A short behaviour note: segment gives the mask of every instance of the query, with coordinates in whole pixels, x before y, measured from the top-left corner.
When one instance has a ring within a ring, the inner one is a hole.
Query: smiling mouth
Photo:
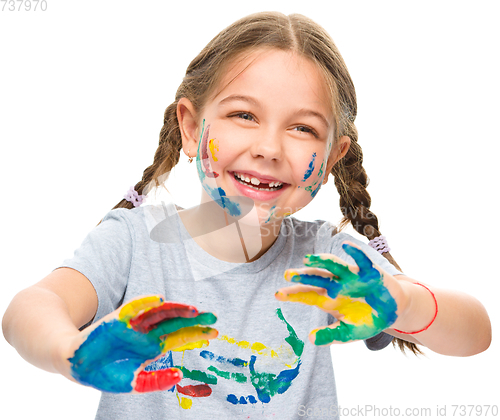
[[[257,191],[277,191],[283,188],[283,183],[278,181],[272,182],[268,184],[260,182],[257,178],[248,176],[250,175],[241,174],[234,172],[233,177],[241,184],[251,188]]]

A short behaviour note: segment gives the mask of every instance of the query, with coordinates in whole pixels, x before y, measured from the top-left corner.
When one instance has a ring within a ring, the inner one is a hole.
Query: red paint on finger
[[[191,318],[195,317],[199,314],[197,310],[194,306],[171,302],[164,302],[163,304],[140,314],[130,320],[130,326],[136,331],[146,333],[152,330],[159,323],[165,320],[178,317],[187,318]]]
[[[182,379],[183,375],[179,368],[169,368],[156,371],[141,371],[138,375],[134,389],[136,391],[141,393],[167,390],[178,383]]]
[[[199,385],[191,385],[183,387],[177,384],[176,388],[178,392],[184,395],[190,396],[193,397],[206,397],[211,395],[212,391],[212,390],[207,384]]]

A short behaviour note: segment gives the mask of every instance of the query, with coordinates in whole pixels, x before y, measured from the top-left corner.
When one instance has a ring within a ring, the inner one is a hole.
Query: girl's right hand
[[[147,296],[130,301],[105,317],[94,325],[84,330],[72,340],[67,360],[70,365],[71,377],[78,382],[110,393],[139,393],[166,390],[170,388],[182,379],[182,372],[176,368],[170,368],[150,372],[143,370],[147,365],[167,352],[171,350],[189,343],[216,338],[219,332],[207,326],[217,322],[213,313],[199,313],[195,307],[166,301],[160,296]]]

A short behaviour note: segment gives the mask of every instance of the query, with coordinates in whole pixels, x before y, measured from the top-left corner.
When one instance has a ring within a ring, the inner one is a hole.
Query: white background
[[[461,2],[457,1],[305,1],[199,2],[147,1],[48,1],[46,12],[0,12],[0,138],[2,269],[0,308],[2,314],[15,293],[44,277],[65,258],[70,257],[86,235],[142,175],[142,171],[152,163],[165,109],[172,101],[189,62],[217,32],[245,14],[266,10],[306,14],[330,32],[346,62],[357,89],[359,142],[363,147],[374,211],[396,259],[407,275],[435,286],[460,290],[476,296],[489,311],[495,333],[499,320],[498,195],[498,125],[500,86],[498,3],[494,1]],[[498,393],[498,344],[495,340],[485,353],[467,358],[445,357],[426,350],[426,357],[406,356],[390,347],[380,352],[368,352],[361,343],[332,347],[340,406],[348,409],[370,405],[383,409],[430,408],[435,419],[437,406],[446,408],[448,417],[453,417],[454,404],[500,404]],[[16,419],[90,419],[95,415],[99,393],[28,365],[2,338],[0,342],[2,379],[1,410]],[[301,218],[339,221],[338,196],[331,181],[308,207],[298,214]],[[174,193],[185,206],[198,198],[199,184],[184,156],[176,176]]]

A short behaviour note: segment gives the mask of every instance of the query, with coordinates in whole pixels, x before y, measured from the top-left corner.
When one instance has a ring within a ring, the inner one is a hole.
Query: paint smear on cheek
[[[307,170],[304,175],[304,177],[302,181],[305,182],[312,174],[314,170],[314,164],[316,156],[316,153],[314,152],[311,158],[308,169]]]
[[[210,125],[208,125],[202,136],[201,146],[202,158],[202,162],[204,170],[205,175],[210,178],[216,178],[220,175],[217,173],[212,171],[209,164],[209,157],[208,152],[209,148],[208,141]],[[203,125],[204,127],[204,123],[203,121]]]
[[[197,154],[197,170],[199,178],[203,188],[213,201],[214,201],[221,207],[227,210],[232,217],[240,216],[242,212],[240,204],[229,199],[223,189],[219,187],[214,188],[209,185],[207,178],[216,178],[220,175],[211,171],[209,166],[208,149],[208,133],[210,125],[208,125],[205,132],[205,120],[203,120],[202,133],[202,140],[199,142]]]
[[[214,161],[218,161],[218,159],[215,154],[215,151],[219,151],[219,147],[218,142],[216,139],[211,139],[209,142],[209,147],[212,157],[212,158]]]
[[[311,193],[311,198],[315,197],[319,191],[322,185],[323,177],[324,174],[323,169],[326,162],[325,160],[324,160],[321,165],[319,170],[315,181],[313,184],[306,187],[305,190]]]

